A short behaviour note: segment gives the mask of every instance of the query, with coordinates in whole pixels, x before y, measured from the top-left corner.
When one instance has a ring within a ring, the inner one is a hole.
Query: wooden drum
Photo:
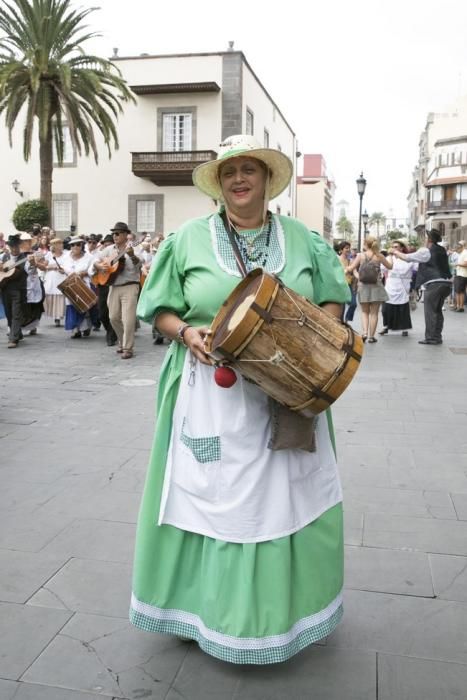
[[[96,294],[85,283],[81,277],[75,273],[71,273],[59,284],[57,286],[64,295],[81,314],[84,314],[92,308],[98,301]]]
[[[287,407],[306,416],[316,415],[330,406],[346,389],[358,368],[363,352],[363,338],[332,315],[286,287],[276,278],[258,268],[247,275],[224,303],[211,325],[212,334],[206,337],[206,352],[216,360],[232,364],[243,376],[259,385],[266,394]]]

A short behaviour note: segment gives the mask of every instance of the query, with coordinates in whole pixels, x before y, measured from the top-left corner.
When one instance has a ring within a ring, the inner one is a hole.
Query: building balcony
[[[432,212],[448,212],[456,210],[458,211],[467,209],[467,199],[457,199],[453,200],[443,200],[435,202],[428,202],[426,206],[427,213]]]
[[[182,151],[160,152],[132,152],[132,172],[136,176],[151,180],[155,184],[159,186],[179,186],[192,185],[192,174],[195,167],[201,163],[216,159],[217,153],[213,151],[210,150],[206,151]]]

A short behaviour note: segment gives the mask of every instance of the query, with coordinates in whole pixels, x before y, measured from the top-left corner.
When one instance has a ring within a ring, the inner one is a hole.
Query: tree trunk
[[[49,213],[49,225],[51,224],[52,214],[52,183],[53,161],[52,135],[50,130],[47,140],[40,141],[39,157],[40,155],[40,198],[47,206]]]

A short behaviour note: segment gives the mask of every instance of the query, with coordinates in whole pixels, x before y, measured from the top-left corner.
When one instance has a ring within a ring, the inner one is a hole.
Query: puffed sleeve
[[[348,283],[346,281],[344,271],[337,255],[332,248],[318,233],[311,230],[309,240],[311,248],[312,264],[313,299],[316,304],[320,305],[326,302],[345,303],[350,301],[351,296]]]
[[[163,311],[171,312],[183,319],[188,310],[183,293],[183,277],[177,263],[177,233],[172,233],[160,245],[139,298],[137,309],[137,317],[151,324],[154,318]]]

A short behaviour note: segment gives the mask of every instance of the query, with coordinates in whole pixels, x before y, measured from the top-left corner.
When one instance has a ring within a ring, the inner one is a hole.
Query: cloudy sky
[[[402,219],[407,216],[406,200],[417,155],[418,140],[429,112],[445,111],[467,88],[467,2],[460,0],[362,0],[358,4],[342,0],[313,1],[241,0],[231,3],[208,0],[179,0],[175,1],[135,0],[125,4],[111,0],[96,0],[101,9],[89,16],[91,26],[102,33],[102,37],[94,42],[92,49],[110,57],[113,47],[118,47],[120,56],[148,53],[193,52],[226,50],[230,40],[235,40],[235,48],[244,52],[248,61],[295,131],[301,153],[322,153],[337,184],[337,199],[347,199],[356,210],[358,205],[355,181],[362,169],[368,182],[364,203],[369,213],[377,211]],[[75,2],[86,8],[87,2]]]

